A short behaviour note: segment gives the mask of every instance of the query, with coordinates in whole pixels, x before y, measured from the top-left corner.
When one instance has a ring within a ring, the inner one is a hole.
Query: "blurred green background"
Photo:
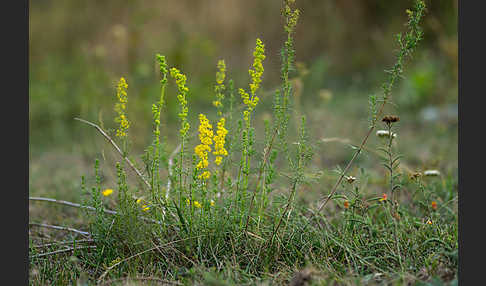
[[[281,1],[235,0],[191,1],[187,0],[145,1],[114,0],[93,1],[38,0],[30,2],[29,61],[30,183],[31,193],[41,194],[78,189],[81,174],[92,173],[94,157],[106,157],[111,148],[95,130],[73,119],[79,117],[114,128],[115,84],[122,75],[128,81],[128,115],[132,122],[130,133],[135,154],[140,154],[151,140],[151,105],[159,95],[159,74],[155,59],[156,52],[166,55],[170,66],[176,66],[188,76],[190,119],[194,129],[197,124],[194,120],[199,112],[214,113],[212,105],[217,59],[225,59],[227,67],[227,78],[235,79],[235,88],[246,87],[256,37],[260,37],[266,45],[267,58],[264,63],[262,106],[258,110],[256,126],[262,125],[258,119],[271,115],[272,92],[279,84],[280,57],[279,52],[284,40],[283,25],[280,13]],[[368,94],[380,93],[380,87],[386,76],[384,71],[394,63],[395,34],[405,31],[406,9],[411,8],[413,1],[357,0],[338,0],[320,1],[300,0],[296,5],[302,11],[295,37],[297,69],[293,79],[296,90],[295,113],[307,115],[317,153],[313,162],[318,168],[331,169],[349,159],[353,152],[347,145],[320,139],[338,137],[352,143],[358,142],[367,130]],[[457,0],[426,1],[428,8],[423,24],[425,36],[411,62],[406,65],[405,78],[394,90],[393,104],[388,111],[401,116],[399,150],[405,155],[404,165],[414,169],[438,168],[445,173],[457,173],[457,121],[458,83]],[[176,91],[172,83],[168,91],[162,134],[171,136],[176,128],[171,128],[177,121]],[[372,149],[377,144],[374,138],[367,146]],[[168,143],[173,147],[178,143],[174,140]]]

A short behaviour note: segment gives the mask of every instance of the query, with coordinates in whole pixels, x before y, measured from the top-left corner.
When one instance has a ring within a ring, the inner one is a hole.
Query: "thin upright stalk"
[[[277,127],[273,134],[269,144],[265,149],[263,161],[259,171],[258,180],[257,178],[256,186],[251,199],[247,217],[245,225],[245,232],[246,232],[248,228],[249,218],[250,218],[254,200],[257,192],[258,192],[259,188],[258,187],[260,183],[262,176],[263,170],[264,172],[265,166],[267,161],[271,150],[273,146],[274,139],[278,131]]]

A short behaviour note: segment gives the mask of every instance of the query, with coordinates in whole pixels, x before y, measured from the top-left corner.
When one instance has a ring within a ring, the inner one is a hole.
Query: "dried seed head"
[[[396,211],[395,213],[394,211],[393,216],[396,220],[400,220],[400,216]]]
[[[344,208],[347,209],[348,209],[350,205],[349,201],[345,201],[343,204]]]
[[[410,176],[410,179],[415,180],[416,180],[423,175],[419,172],[415,172],[414,174],[413,172]]]
[[[351,176],[347,176],[345,177],[348,183],[351,184],[356,180],[356,177]]]
[[[399,117],[394,115],[388,115],[383,117],[382,121],[389,125],[392,123],[398,122],[399,121]]]

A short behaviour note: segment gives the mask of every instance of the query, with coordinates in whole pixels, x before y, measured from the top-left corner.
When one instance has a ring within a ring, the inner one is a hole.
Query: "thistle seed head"
[[[391,124],[399,121],[399,117],[394,115],[386,115],[388,116],[384,116],[382,120],[384,122],[388,125],[390,125]]]

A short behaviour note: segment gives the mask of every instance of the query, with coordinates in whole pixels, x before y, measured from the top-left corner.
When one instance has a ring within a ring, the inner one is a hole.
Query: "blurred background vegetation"
[[[179,67],[188,77],[190,118],[194,131],[198,112],[215,113],[211,106],[217,59],[225,59],[227,67],[227,78],[235,79],[235,88],[247,86],[255,39],[259,36],[265,44],[267,57],[264,67],[262,106],[258,110],[260,118],[269,117],[273,91],[279,84],[280,57],[279,52],[284,40],[283,23],[280,15],[281,1],[237,0],[192,1],[120,0],[91,1],[38,0],[30,2],[29,97],[30,182],[31,192],[37,192],[76,188],[82,175],[91,170],[95,157],[105,156],[110,148],[95,130],[73,119],[79,117],[102,124],[108,129],[114,127],[115,84],[122,75],[128,80],[128,115],[132,123],[130,133],[136,155],[151,141],[151,105],[159,95],[159,74],[155,59],[156,52],[166,55],[170,66]],[[393,65],[396,47],[394,35],[405,30],[406,11],[414,1],[356,0],[339,0],[317,1],[297,1],[297,6],[302,12],[296,32],[296,50],[297,70],[294,74],[294,86],[296,90],[295,112],[307,115],[316,149],[315,163],[321,168],[330,169],[345,162],[353,154],[347,145],[320,139],[336,137],[357,143],[367,130],[368,94],[378,93],[386,75],[383,71]],[[394,90],[394,104],[389,111],[400,116],[400,151],[405,155],[404,164],[413,168],[438,168],[447,173],[457,173],[457,126],[458,74],[457,0],[426,1],[428,10],[423,23],[425,36],[412,60],[406,67],[405,78]],[[162,133],[171,138],[177,118],[176,88],[171,84],[167,97]],[[175,146],[178,142],[169,140],[169,146]],[[370,149],[377,144],[369,142]]]

